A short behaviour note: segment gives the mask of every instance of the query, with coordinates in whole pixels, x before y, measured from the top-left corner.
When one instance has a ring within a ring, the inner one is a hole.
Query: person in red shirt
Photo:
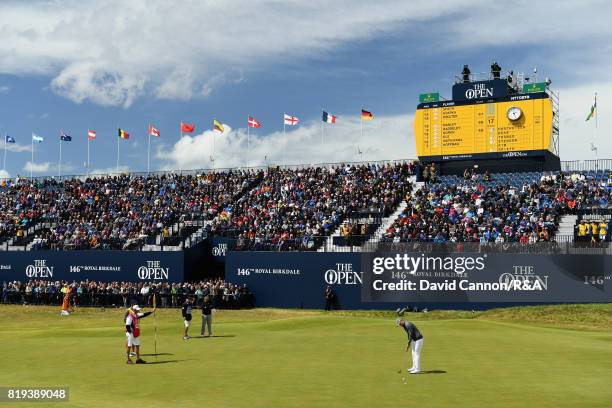
[[[126,352],[127,364],[132,364],[131,356],[131,352],[135,353],[137,358],[136,360],[136,364],[144,364],[146,362],[140,358],[140,332],[139,319],[146,317],[155,311],[142,313],[140,307],[136,304],[130,307],[127,311],[125,317],[126,336],[127,340],[126,347]]]

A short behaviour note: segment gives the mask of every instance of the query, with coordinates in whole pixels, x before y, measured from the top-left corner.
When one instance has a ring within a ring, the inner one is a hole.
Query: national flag
[[[248,126],[254,128],[259,128],[261,127],[261,123],[253,117],[249,116],[248,119]]]
[[[587,117],[585,121],[589,121],[592,118],[596,116],[597,103],[596,100],[596,93],[595,95],[594,102],[591,108],[590,112]]]
[[[298,124],[299,120],[297,117],[286,114],[284,114],[284,124],[286,125],[293,126]]]
[[[33,142],[42,143],[44,140],[44,138],[35,134],[36,133],[32,133],[32,140]]]
[[[60,132],[60,138],[62,141],[66,141],[68,142],[72,141],[72,137],[66,134],[65,132],[61,131]]]
[[[181,132],[184,133],[190,133],[195,131],[195,124],[190,124],[181,122]]]
[[[218,132],[222,133],[224,132],[224,128],[222,124],[216,120],[214,120],[213,129],[214,130]]]
[[[124,130],[120,128],[118,128],[118,136],[122,139],[129,139],[129,133]]]
[[[363,109],[361,111],[361,120],[364,121],[370,121],[374,119],[374,117],[372,113]]]
[[[88,129],[88,133],[87,136],[89,140],[93,140],[96,139],[96,134],[95,130]]]
[[[337,116],[335,115],[330,114],[327,112],[323,111],[322,116],[322,121],[324,122],[333,124],[337,122],[336,121]]]
[[[16,143],[15,139],[12,137],[8,135],[7,134],[5,139],[6,143],[14,143],[12,144]]]
[[[154,127],[150,124],[148,126],[148,134],[151,136],[160,137],[160,133],[158,129]]]

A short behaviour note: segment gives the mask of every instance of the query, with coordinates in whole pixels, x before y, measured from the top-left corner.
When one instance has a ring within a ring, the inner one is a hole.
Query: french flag
[[[323,111],[322,114],[322,121],[324,122],[333,124],[336,123],[336,115],[329,114],[328,112]]]

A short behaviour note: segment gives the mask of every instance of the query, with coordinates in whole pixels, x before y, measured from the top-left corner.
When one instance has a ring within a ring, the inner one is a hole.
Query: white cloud
[[[50,169],[51,169],[56,166],[55,165],[49,162],[33,163],[31,161],[27,161],[24,166],[22,170],[29,172],[31,171],[35,173],[48,173]]]
[[[5,170],[1,169],[0,170],[0,179],[4,179],[11,178],[11,176],[9,172]]]
[[[325,133],[322,142],[320,122],[308,123],[293,129],[289,128],[285,136],[282,131],[269,134],[251,132],[249,148],[246,129],[231,129],[229,125],[224,124],[226,133],[222,134],[209,130],[195,136],[185,136],[175,143],[171,148],[158,150],[156,157],[164,162],[162,169],[201,169],[214,167],[219,168],[289,164],[334,163],[352,161],[367,161],[415,158],[415,148],[412,136],[412,116],[407,115],[389,117],[377,116],[375,121],[364,123],[363,137],[361,133],[359,120],[351,120],[341,117],[335,125],[324,124]],[[214,164],[211,159],[213,155],[213,136],[214,138]]]
[[[7,143],[6,146],[7,151],[12,152],[31,152],[31,145],[26,145],[15,143]]]
[[[609,119],[609,113],[612,109],[609,97],[612,93],[612,82],[603,82],[595,84],[587,84],[571,88],[561,88],[560,93],[560,155],[563,160],[578,160],[595,159],[595,153],[590,150],[591,141],[598,147],[598,158],[612,158],[612,140],[609,136],[612,132],[612,124]],[[585,121],[593,101],[595,90],[599,96],[597,102],[597,129],[595,129],[595,120]]]
[[[101,168],[95,168],[90,171],[89,174],[94,176],[96,175],[100,175],[113,174],[117,173],[117,169],[116,165],[111,167]],[[124,165],[120,165],[118,171],[119,169],[119,173],[126,173],[130,171],[129,166]],[[86,174],[86,171],[83,171],[82,174]]]
[[[100,2],[91,0],[78,2],[59,1],[1,2],[0,10],[0,73],[45,75],[51,78],[51,89],[77,103],[89,101],[107,106],[128,106],[145,93],[162,98],[183,100],[208,95],[224,83],[242,79],[251,70],[306,57],[320,57],[344,44],[410,29],[416,38],[426,37],[431,49],[445,53],[458,48],[493,47],[580,43],[581,60],[590,52],[601,51],[598,41],[612,35],[612,26],[607,21],[609,4],[601,1],[587,0],[578,7],[572,2],[517,2],[512,5],[481,0],[438,0],[397,2],[392,0],[366,1],[340,0],[333,2],[318,0],[286,3],[268,0],[252,0],[244,8],[229,1],[174,3],[160,0],[110,1]],[[565,54],[559,64],[568,60]]]

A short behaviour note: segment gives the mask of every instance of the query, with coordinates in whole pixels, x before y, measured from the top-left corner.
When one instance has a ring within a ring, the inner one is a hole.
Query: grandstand
[[[354,250],[369,242],[511,242],[530,243],[546,241],[574,241],[574,228],[583,220],[610,221],[609,207],[612,178],[610,171],[598,169],[569,172],[479,173],[475,171],[463,176],[441,174],[435,181],[416,182],[417,160],[405,160],[393,162],[337,164],[244,170],[204,171],[185,174],[178,172],[146,175],[130,174],[84,177],[4,180],[1,189],[0,249],[5,250],[178,250],[195,245],[205,238],[225,237],[235,250],[316,250],[331,251]],[[608,242],[609,236],[599,234],[599,227],[593,240]],[[568,220],[573,221],[571,230],[566,227]]]

